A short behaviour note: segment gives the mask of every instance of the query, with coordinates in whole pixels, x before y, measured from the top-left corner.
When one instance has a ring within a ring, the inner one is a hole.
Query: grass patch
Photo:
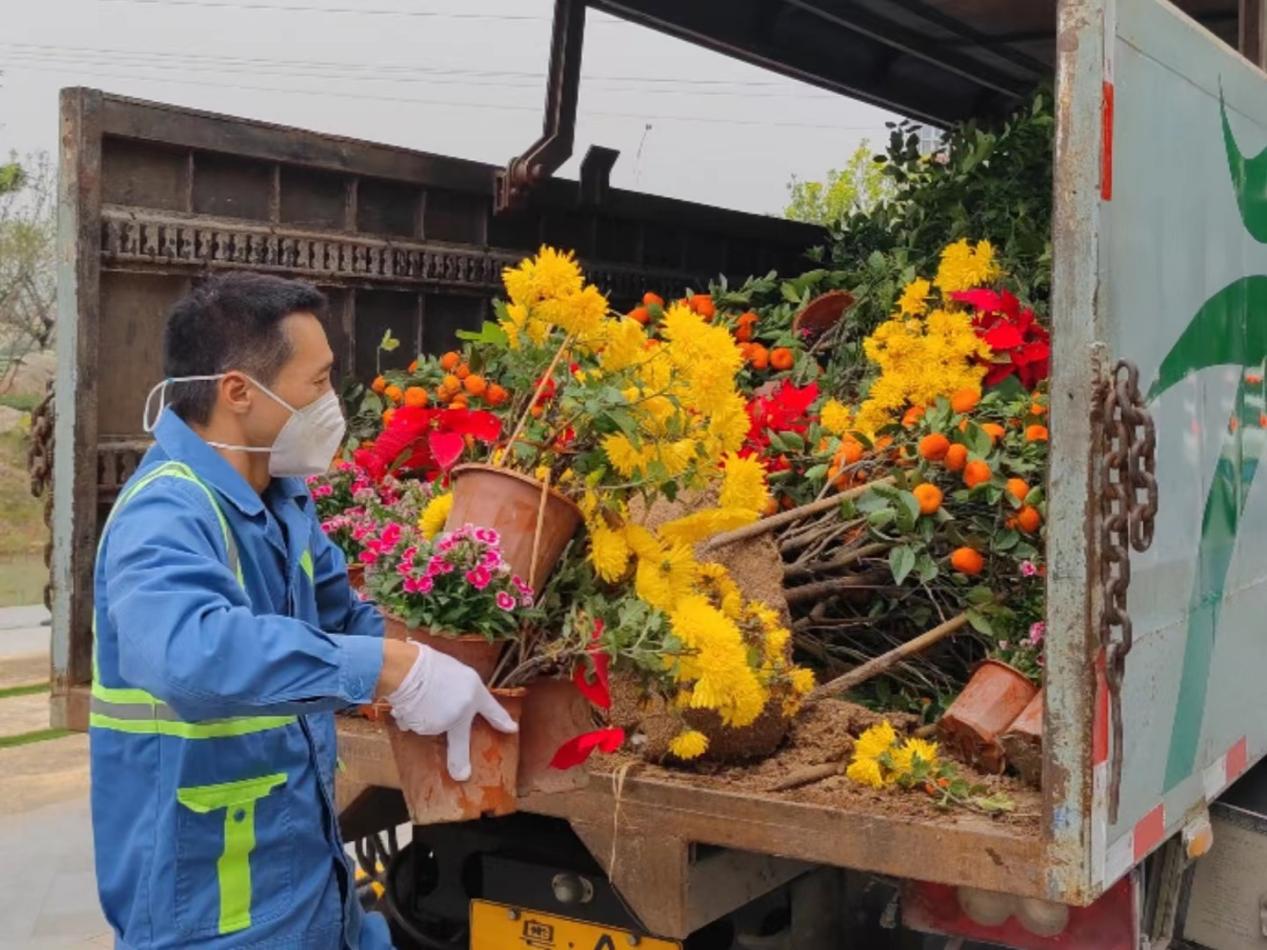
[[[24,433],[13,431],[0,434],[0,559],[17,556],[40,555],[47,536],[47,530],[43,522],[43,502],[31,495],[26,464],[27,438]],[[0,564],[0,573],[6,572],[6,567]],[[27,603],[39,602],[38,598]]]
[[[0,700],[14,697],[18,697],[38,694],[48,692],[50,688],[49,684],[46,682],[5,688],[0,690]]]
[[[42,397],[35,394],[21,394],[9,393],[0,395],[0,405],[24,412],[31,412],[42,402]]]
[[[43,562],[42,554],[32,553],[18,556],[0,556],[0,607],[26,606],[43,603],[44,588],[48,578],[48,571]]]
[[[67,730],[50,728],[6,737],[0,737],[0,749],[16,747],[60,738],[72,734]]]

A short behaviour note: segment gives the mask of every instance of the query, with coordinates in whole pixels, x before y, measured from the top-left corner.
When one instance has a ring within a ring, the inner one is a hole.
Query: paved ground
[[[41,608],[0,609],[0,856],[0,950],[62,950],[66,948],[113,947],[113,938],[98,905],[92,863],[91,828],[88,807],[87,737],[76,735],[6,747],[4,739],[48,729],[47,692],[12,694],[13,688],[47,683],[49,665],[47,613]]]

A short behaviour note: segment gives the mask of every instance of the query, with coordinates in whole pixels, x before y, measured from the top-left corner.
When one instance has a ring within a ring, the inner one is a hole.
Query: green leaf
[[[984,458],[988,457],[993,449],[993,444],[988,434],[975,423],[970,423],[965,434],[966,442],[971,454]]]
[[[394,337],[390,329],[386,330],[378,348],[384,352],[392,352],[399,348],[402,342]]]
[[[918,555],[915,569],[922,583],[928,583],[935,579],[939,573],[939,568],[935,560],[928,552],[924,551]]]
[[[871,514],[878,511],[888,509],[890,505],[890,499],[884,497],[874,488],[852,501],[858,511],[864,514]]]
[[[920,517],[920,509],[919,502],[911,492],[901,491],[896,494],[901,513],[906,517],[900,518],[904,523],[909,522],[910,527],[903,529],[908,530],[913,529],[915,522]]]
[[[820,464],[810,467],[804,474],[805,479],[809,481],[817,481],[826,477],[830,467],[826,464]]]
[[[995,551],[1000,552],[1006,552],[1015,548],[1020,541],[1020,536],[1018,532],[1009,529],[996,536],[992,546]]]
[[[967,602],[975,606],[982,606],[993,602],[994,598],[994,594],[988,587],[982,586],[977,586],[972,588],[967,592],[966,597]]]
[[[968,621],[974,629],[978,632],[988,636],[994,636],[994,630],[987,617],[976,609],[970,608],[967,612]]]
[[[458,339],[467,342],[502,347],[508,345],[509,339],[507,333],[496,322],[485,321],[478,332],[459,330],[455,334]]]
[[[915,552],[907,545],[898,545],[891,549],[889,557],[889,563],[895,584],[901,585],[916,565],[917,560]]]
[[[868,523],[875,528],[881,528],[893,523],[896,519],[896,513],[891,509],[885,508],[872,512],[868,517]]]

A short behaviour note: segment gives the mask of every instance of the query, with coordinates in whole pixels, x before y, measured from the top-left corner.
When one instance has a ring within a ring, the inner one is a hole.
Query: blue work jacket
[[[279,477],[261,496],[224,459],[168,409],[155,429],[156,442],[116,501],[99,546],[94,585],[94,671],[90,719],[92,802],[96,867],[101,904],[122,948],[377,950],[392,945],[382,916],[362,913],[337,823],[333,787],[336,764],[334,709],[370,701],[382,666],[382,619],[350,591],[343,554],[322,534],[303,481]]]

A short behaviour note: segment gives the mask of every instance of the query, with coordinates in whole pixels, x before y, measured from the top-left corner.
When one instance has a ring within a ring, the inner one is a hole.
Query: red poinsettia
[[[583,763],[597,750],[607,754],[614,753],[623,745],[626,737],[624,730],[618,727],[608,727],[580,735],[563,744],[555,753],[550,763],[551,768],[562,770],[569,769]]]
[[[611,703],[609,672],[610,656],[603,648],[600,641],[604,629],[604,621],[597,619],[591,637],[590,644],[586,652],[593,669],[593,681],[589,677],[588,664],[584,662],[578,663],[573,674],[573,682],[590,703],[602,709],[610,709]]]
[[[788,468],[789,464],[783,456],[768,456],[771,445],[770,434],[789,432],[804,434],[812,421],[809,415],[809,408],[819,398],[819,388],[816,382],[800,388],[793,385],[790,380],[784,380],[778,388],[769,394],[754,397],[747,405],[750,427],[745,446],[741,453],[745,457],[759,455],[767,470],[772,472]]]
[[[602,647],[601,638],[605,628],[602,619],[596,619],[586,651],[588,662],[578,663],[573,673],[573,683],[592,705],[603,709],[610,709],[611,703],[609,672],[610,656]],[[595,750],[610,754],[622,746],[626,738],[624,730],[617,727],[608,727],[579,735],[563,744],[555,753],[550,763],[553,768],[563,770],[583,764]],[[593,679],[590,678],[590,664],[592,664]]]
[[[1048,330],[1038,323],[1032,310],[1021,306],[1019,300],[1008,291],[996,292],[986,288],[951,294],[952,299],[969,305],[974,309],[973,324],[978,336],[986,342],[995,353],[984,381],[987,387],[996,385],[1015,373],[1025,389],[1032,389],[1050,374],[1050,336]]]
[[[480,410],[414,407],[406,406],[397,409],[386,427],[372,445],[356,453],[357,462],[364,465],[377,480],[388,471],[394,469],[420,473],[429,480],[433,480],[458,462],[467,446],[469,439],[491,444],[501,436],[501,422],[494,414]]]

